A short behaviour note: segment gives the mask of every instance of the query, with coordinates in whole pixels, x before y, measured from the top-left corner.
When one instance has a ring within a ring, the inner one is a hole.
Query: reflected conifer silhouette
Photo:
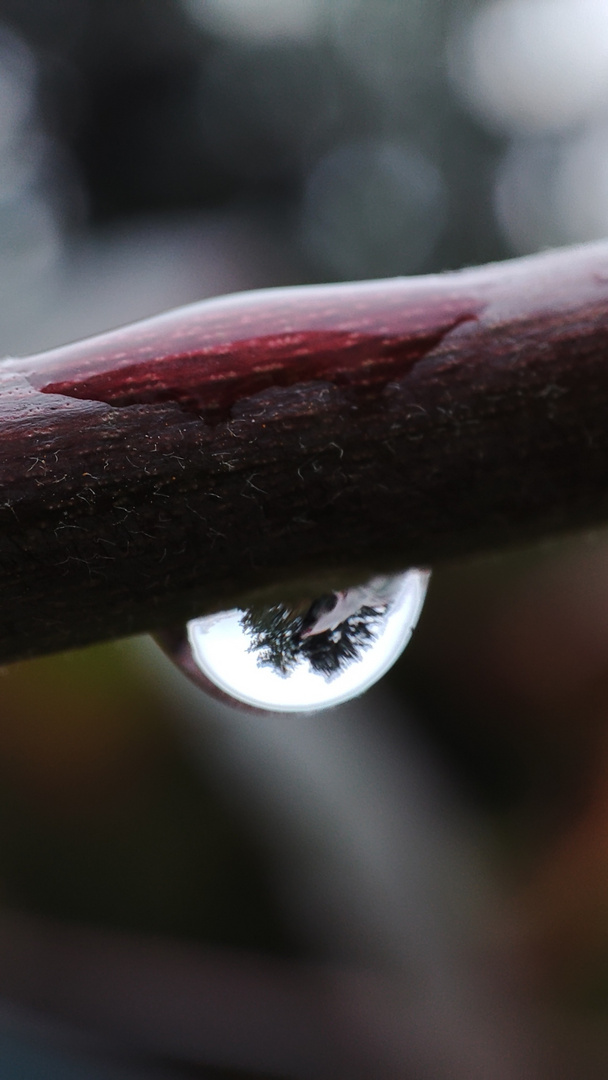
[[[314,633],[314,625],[321,615],[333,610],[337,602],[337,595],[333,593],[324,595],[305,608],[291,609],[284,605],[276,605],[264,609],[252,608],[242,613],[241,626],[251,637],[250,652],[257,653],[258,666],[269,667],[286,677],[302,659],[307,660],[312,671],[330,680],[344,670],[349,664],[358,660],[362,652],[372,644],[378,634],[381,623],[388,613],[390,604],[364,605],[333,628]]]

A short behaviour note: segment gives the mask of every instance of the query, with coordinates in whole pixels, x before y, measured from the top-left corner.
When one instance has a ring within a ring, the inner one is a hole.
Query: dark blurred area
[[[391,1080],[544,1080],[605,1077],[608,1064],[608,540],[602,533],[437,569],[414,641],[379,690],[325,715],[253,718],[209,702],[147,641],[121,643],[7,668],[0,673],[0,1075],[9,1079],[160,1077]],[[22,355],[203,297],[262,286],[433,272],[602,237],[608,233],[608,2],[599,0],[0,0],[0,340],[4,354]]]

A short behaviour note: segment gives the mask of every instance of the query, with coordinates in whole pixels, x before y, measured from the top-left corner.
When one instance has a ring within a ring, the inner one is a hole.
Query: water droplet
[[[408,643],[423,606],[430,572],[413,568],[400,575],[375,577],[364,585],[329,593],[295,607],[280,605],[243,611],[237,609],[191,620],[180,633],[162,633],[158,638],[160,644],[192,679],[213,695],[262,711],[297,712],[319,710],[340,704],[364,692],[388,671]]]

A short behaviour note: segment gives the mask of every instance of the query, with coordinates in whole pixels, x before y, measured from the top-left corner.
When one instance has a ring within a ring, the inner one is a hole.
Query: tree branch
[[[171,625],[218,607],[359,578],[384,569],[419,565],[608,520],[608,244],[603,243],[442,276],[260,292],[204,302],[84,342],[0,365],[0,661]]]

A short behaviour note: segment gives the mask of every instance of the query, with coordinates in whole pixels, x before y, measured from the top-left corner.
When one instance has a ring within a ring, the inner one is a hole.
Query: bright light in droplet
[[[268,666],[260,666],[255,652],[250,651],[252,638],[241,626],[242,612],[237,610],[193,620],[188,624],[187,631],[192,657],[203,677],[223,694],[246,705],[263,710],[290,712],[319,710],[337,705],[362,693],[388,671],[405,647],[418,620],[424,601],[429,575],[427,571],[412,570],[391,580],[391,599],[389,608],[377,630],[373,641],[331,679],[312,670],[307,660],[302,659],[288,675],[282,675]]]

